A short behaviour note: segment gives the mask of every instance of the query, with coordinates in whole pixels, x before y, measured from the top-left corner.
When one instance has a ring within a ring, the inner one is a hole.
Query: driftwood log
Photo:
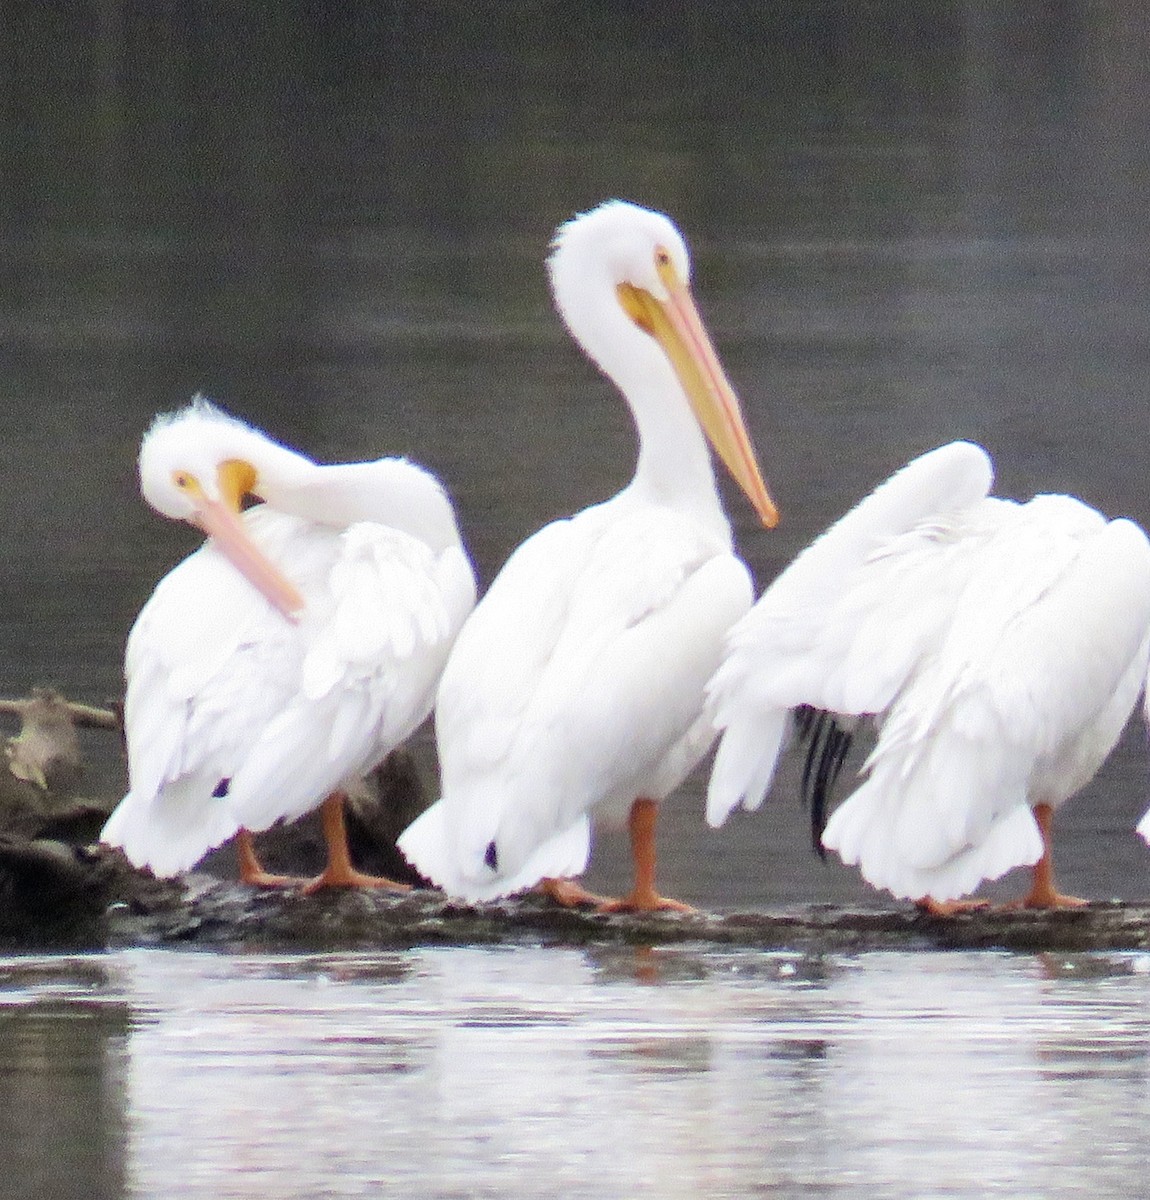
[[[392,949],[424,944],[487,944],[491,943],[681,945],[811,953],[849,953],[869,950],[999,948],[1024,951],[1140,950],[1150,948],[1150,904],[1106,902],[1055,912],[988,909],[934,919],[907,905],[875,903],[874,907],[808,906],[743,913],[619,915],[561,909],[534,895],[474,907],[455,903],[424,887],[400,896],[378,892],[335,892],[306,897],[296,891],[259,891],[236,883],[226,847],[185,879],[165,881],[133,868],[121,854],[95,844],[100,828],[119,796],[93,800],[78,794],[84,771],[77,728],[121,729],[117,710],[76,704],[47,689],[36,689],[28,698],[0,701],[0,713],[18,717],[22,728],[5,742],[5,761],[0,766],[0,947],[27,949],[90,949],[138,944],[291,950]],[[402,750],[389,757],[351,797],[349,823],[354,856],[365,869],[400,877],[405,868],[394,847],[396,836],[427,802],[414,762]],[[305,876],[317,870],[323,856],[322,839],[314,820],[263,835],[260,846],[271,868]]]
[[[0,700],[0,718],[16,718],[20,729],[4,740],[4,756],[0,763],[0,943],[12,946],[99,945],[114,935],[123,914],[181,913],[201,891],[197,883],[189,892],[183,881],[156,880],[146,871],[136,870],[120,853],[98,845],[99,834],[122,792],[92,799],[82,793],[84,766],[79,729],[104,730],[122,736],[122,713],[118,705],[100,707],[72,702],[53,689],[38,687],[28,697]],[[413,758],[399,749],[349,792],[347,811],[348,837],[353,857],[360,869],[413,883],[420,883],[394,846],[399,834],[427,803]],[[272,829],[257,839],[265,864],[275,871],[308,878],[322,867],[325,851],[318,816],[312,815],[289,826]],[[233,850],[225,847],[207,856],[200,869],[227,879],[236,875]]]
[[[1150,949],[1150,906],[1104,902],[1077,909],[1053,911],[981,910],[947,918],[929,917],[911,906],[862,908],[823,905],[731,914],[599,914],[591,911],[563,909],[535,894],[476,906],[456,904],[432,890],[417,890],[403,896],[373,892],[337,893],[307,897],[294,893],[257,893],[240,885],[192,876],[180,903],[155,905],[150,911],[127,904],[113,906],[104,925],[105,945],[192,945],[233,949],[245,946],[313,951],[339,949],[398,949],[421,945],[514,944],[673,946],[850,954],[869,950],[978,949],[1067,952]]]

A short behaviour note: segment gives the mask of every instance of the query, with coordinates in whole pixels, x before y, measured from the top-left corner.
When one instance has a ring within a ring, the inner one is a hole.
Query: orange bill
[[[779,513],[767,490],[745,424],[737,396],[727,378],[686,283],[679,277],[668,255],[660,254],[656,266],[668,298],[663,302],[646,290],[630,284],[619,285],[620,301],[633,320],[658,341],[676,373],[701,426],[720,459],[747,496],[766,528],[775,527]]]

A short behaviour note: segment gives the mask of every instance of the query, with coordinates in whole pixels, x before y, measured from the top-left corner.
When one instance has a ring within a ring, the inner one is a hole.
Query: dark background
[[[140,603],[196,537],[152,514],[137,496],[133,456],[150,417],[202,390],[278,437],[324,460],[411,454],[448,482],[484,583],[521,539],[549,519],[606,496],[627,480],[635,448],[625,408],[570,343],[550,307],[542,264],[555,225],[610,195],[668,211],[693,245],[696,293],[742,401],[784,521],[764,533],[741,497],[727,492],[741,547],[761,586],[828,522],[909,456],[955,436],[981,440],[995,457],[1003,495],[1067,490],[1110,513],[1147,521],[1147,152],[1150,16],[1140,3],[753,1],[239,4],[186,2],[5,3],[0,22],[0,692],[52,682],[77,699],[117,695],[124,638]],[[867,896],[852,873],[811,859],[794,789],[785,785],[768,811],[706,832],[698,780],[667,806],[662,838],[664,890],[712,906]],[[1064,885],[1092,896],[1145,896],[1150,853],[1131,830],[1150,800],[1140,723],[1093,786],[1065,810],[1059,824]],[[622,839],[601,838],[591,882],[613,888],[626,874]],[[93,786],[120,787],[121,765],[111,751],[94,763]]]

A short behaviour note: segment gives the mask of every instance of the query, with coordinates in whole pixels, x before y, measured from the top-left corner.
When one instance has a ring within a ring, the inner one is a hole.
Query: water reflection
[[[1150,957],[1145,955],[869,954],[856,958],[659,948],[574,949],[426,949],[399,954],[266,957],[134,952],[95,959],[0,962],[0,1065],[9,1174],[68,1196],[68,1178],[83,1178],[88,1197],[294,1197],[358,1195],[452,1197],[742,1196],[764,1192],[885,1197],[1139,1195],[1143,1180],[1142,1136],[1150,1111]]]
[[[45,961],[0,963],[0,1193],[8,1200],[21,1200],[52,1196],[62,1200],[123,1196],[129,1143],[126,1112],[126,1071],[129,1016],[127,1003],[109,995],[107,974],[100,963]]]

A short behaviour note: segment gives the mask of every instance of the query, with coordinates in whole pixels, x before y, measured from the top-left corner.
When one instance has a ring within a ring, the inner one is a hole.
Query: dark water
[[[633,441],[623,406],[570,345],[550,308],[541,263],[555,225],[607,196],[624,196],[672,213],[693,245],[697,294],[743,402],[784,522],[766,534],[732,494],[740,546],[763,583],[821,528],[908,456],[955,436],[979,439],[994,453],[1004,494],[1062,490],[1147,522],[1149,14],[1135,3],[782,0],[280,4],[8,1],[0,15],[0,692],[48,681],[85,700],[117,695],[125,632],[156,581],[195,539],[149,513],[136,494],[133,454],[150,417],[202,389],[286,441],[327,460],[410,453],[448,481],[484,581],[528,532],[621,486],[631,468]],[[0,962],[0,1195],[6,1197],[619,1196],[1131,1196],[1144,1192],[1149,1038],[1146,956],[883,955],[853,958],[727,953],[704,951],[451,950],[301,959],[148,954]],[[866,895],[851,873],[811,858],[796,800],[707,833],[698,780],[666,809],[661,846],[664,890],[714,908]],[[1060,820],[1062,884],[1089,896],[1145,897],[1149,853],[1131,830],[1150,797],[1140,728]],[[616,888],[627,871],[620,838],[599,842],[591,883]],[[121,763],[95,743],[94,785],[119,787]]]
[[[0,960],[0,1193],[6,1197],[149,1198],[391,1197],[607,1200],[623,1197],[867,1196],[880,1200],[982,1200],[986,1197],[1130,1197],[1144,1194],[1150,1041],[1150,959],[1145,955],[870,954],[858,958],[718,951],[455,948],[377,955],[231,957],[144,950],[99,958]]]
[[[125,631],[156,580],[195,540],[149,513],[135,493],[133,453],[150,416],[202,389],[266,429],[323,459],[410,453],[448,481],[484,580],[529,531],[617,488],[629,473],[634,447],[624,408],[568,342],[550,308],[541,265],[551,230],[572,212],[619,194],[671,212],[694,245],[697,293],[742,398],[784,520],[776,533],[760,531],[740,496],[729,502],[744,553],[763,583],[822,526],[910,455],[958,435],[983,441],[995,456],[1004,494],[1066,489],[1111,512],[1147,520],[1147,198],[1150,14],[1126,3],[670,2],[349,3],[332,6],[92,2],[67,7],[14,2],[3,7],[0,83],[0,690],[49,681],[84,699],[116,694]],[[713,837],[701,827],[698,784],[669,806],[663,835],[665,890],[712,906],[864,894],[850,874],[811,861],[796,804],[786,801]],[[1130,829],[1150,800],[1141,732],[1061,820],[1063,884],[1092,896],[1143,896],[1149,859]],[[618,879],[621,845],[605,838],[594,868],[600,885]]]

